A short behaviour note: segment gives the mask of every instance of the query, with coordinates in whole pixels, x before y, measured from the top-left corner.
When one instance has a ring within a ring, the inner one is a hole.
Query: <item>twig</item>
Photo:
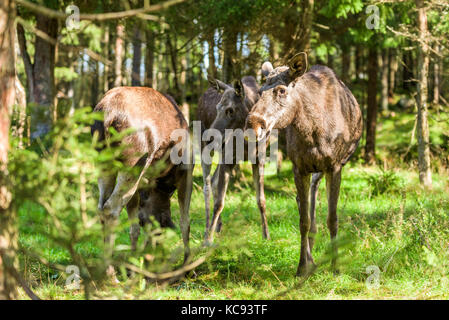
[[[161,273],[159,274],[147,271],[128,263],[125,263],[124,266],[132,271],[139,273],[148,278],[155,280],[166,280],[179,277],[186,273],[186,272],[190,271],[194,269],[206,261],[206,256],[200,258],[193,262],[189,264],[184,266],[181,268],[171,272]]]
[[[420,38],[416,35],[408,32],[398,31],[388,26],[385,27],[394,34],[398,36],[402,36],[408,38],[412,40],[428,46],[428,50],[433,53],[437,56],[441,58],[445,57],[439,52],[432,48],[429,44],[429,42],[433,41],[437,41],[440,39],[438,38],[432,37],[431,33],[427,34],[427,35],[425,39]]]
[[[159,11],[167,8],[174,5],[182,2],[186,0],[170,0],[161,3],[137,9],[133,9],[119,12],[114,12],[95,14],[79,14],[79,20],[100,21],[127,18],[135,16],[142,14]],[[33,3],[26,0],[16,0],[17,3],[30,10],[39,13],[48,17],[56,19],[63,20],[67,19],[71,15],[62,12],[38,5]]]
[[[9,273],[17,280],[24,290],[27,295],[33,300],[41,300],[29,287],[25,280],[22,277],[17,271],[14,267],[5,266],[7,267],[8,274]]]

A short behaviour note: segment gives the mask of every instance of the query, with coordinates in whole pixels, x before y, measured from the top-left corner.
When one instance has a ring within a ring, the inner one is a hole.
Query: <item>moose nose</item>
[[[262,117],[255,115],[250,115],[247,120],[245,129],[252,129],[254,132],[257,140],[261,140],[263,137],[265,133],[266,129],[266,122]]]

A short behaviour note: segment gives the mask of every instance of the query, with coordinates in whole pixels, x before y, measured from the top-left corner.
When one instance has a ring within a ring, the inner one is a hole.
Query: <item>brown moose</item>
[[[215,129],[219,131],[224,138],[226,129],[243,129],[245,125],[245,121],[249,112],[259,97],[258,91],[259,89],[255,78],[251,76],[246,76],[239,81],[235,81],[233,87],[218,80],[208,77],[208,81],[212,87],[207,90],[200,99],[198,109],[198,118],[201,122],[201,136],[206,129]],[[202,161],[203,177],[204,184],[203,188],[205,203],[206,225],[205,237],[207,242],[212,242],[215,229],[219,231],[222,225],[220,215],[224,207],[225,196],[232,170],[236,165],[235,161],[231,164],[222,162],[217,168],[212,178],[210,177],[211,165]],[[256,196],[262,222],[262,234],[265,239],[270,239],[267,221],[264,188],[264,160],[258,157],[252,167],[254,184],[256,189]],[[210,223],[210,194],[213,185],[214,200],[213,215],[212,223]],[[202,152],[209,141],[202,141]],[[235,143],[233,153],[235,156]],[[224,152],[220,155],[224,158]],[[245,152],[248,151],[246,145]]]
[[[315,214],[315,204],[319,183],[324,173],[327,184],[328,212],[327,224],[330,232],[332,251],[332,269],[336,272],[337,250],[336,238],[338,227],[337,208],[341,179],[341,171],[357,147],[363,131],[362,113],[356,100],[344,83],[336,77],[335,73],[330,68],[323,66],[313,66],[307,73],[307,55],[302,53],[292,58],[287,65],[275,69],[267,62],[261,68],[267,80],[261,90],[261,97],[251,111],[247,119],[246,127],[254,129],[258,140],[263,139],[273,129],[286,128],[287,142],[287,153],[292,162],[297,194],[297,201],[300,217],[301,249],[297,275],[306,275],[313,271],[315,265],[311,254],[316,233]],[[313,173],[312,188],[310,180]]]
[[[180,164],[176,165],[170,161],[169,156],[171,150],[179,141],[172,138],[172,131],[179,129],[188,129],[188,124],[174,101],[168,97],[151,88],[135,87],[119,87],[108,91],[93,111],[104,113],[104,121],[96,121],[91,128],[92,134],[98,134],[99,140],[108,140],[110,127],[119,132],[129,129],[135,130],[123,138],[120,144],[124,149],[121,155],[121,160],[127,168],[138,166],[143,170],[138,178],[127,170],[116,172],[104,172],[98,180],[99,194],[98,208],[105,230],[107,247],[113,248],[114,235],[110,234],[113,227],[116,223],[122,209],[126,206],[129,218],[132,222],[130,229],[131,247],[135,250],[140,231],[137,217],[142,226],[149,222],[150,214],[154,216],[161,226],[172,227],[170,208],[170,199],[173,193],[177,188],[180,211],[180,224],[184,247],[184,259],[187,260],[189,255],[189,234],[190,230],[189,213],[189,208],[192,189],[192,165]]]

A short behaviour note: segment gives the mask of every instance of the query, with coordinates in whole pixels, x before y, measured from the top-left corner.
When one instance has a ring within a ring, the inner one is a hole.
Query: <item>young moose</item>
[[[198,113],[198,117],[201,121],[201,135],[207,129],[217,129],[225,138],[225,129],[243,129],[247,115],[259,97],[258,91],[259,89],[255,78],[251,76],[246,76],[240,81],[235,81],[234,86],[227,85],[219,80],[208,77],[208,80],[212,87],[207,90],[201,98],[199,102]],[[202,161],[206,215],[206,233],[205,231],[206,242],[212,241],[215,229],[221,230],[221,220],[220,215],[224,207],[224,200],[230,177],[232,170],[236,164],[235,160],[236,146],[234,143],[233,148],[234,160],[232,164],[223,163],[219,165],[214,174],[211,181],[210,173],[211,165]],[[257,201],[261,216],[262,222],[262,234],[265,239],[269,239],[269,234],[265,206],[264,183],[264,162],[256,158],[256,163],[252,165],[254,184],[255,184]],[[210,199],[211,183],[214,187],[214,203],[212,224],[209,223],[210,207],[209,208]],[[202,142],[202,150],[210,142]],[[222,160],[225,156],[222,152]],[[245,151],[248,151],[245,146]]]
[[[316,231],[315,218],[315,203],[320,179],[325,175],[327,184],[328,212],[327,224],[330,232],[332,247],[332,269],[336,271],[336,263],[337,249],[336,240],[338,225],[337,211],[342,169],[356,149],[362,134],[363,127],[361,110],[355,98],[343,82],[338,79],[332,70],[324,66],[314,66],[306,74],[307,60],[305,53],[301,53],[292,58],[288,65],[274,69],[268,62],[263,65],[262,70],[267,79],[262,89],[261,97],[249,114],[246,126],[255,130],[258,140],[263,139],[273,128],[278,129],[286,128],[288,157],[292,160],[297,194],[297,201],[300,217],[301,249],[297,275],[308,275],[314,268],[314,262],[311,254]],[[309,218],[309,198],[312,202]],[[313,172],[312,187],[310,180]]]
[[[120,144],[124,147],[121,158],[126,167],[143,166],[139,179],[128,172],[112,172],[104,173],[99,179],[98,183],[100,194],[98,207],[105,229],[107,246],[112,250],[115,237],[109,233],[116,222],[122,209],[126,206],[130,221],[138,218],[142,226],[149,222],[149,215],[153,215],[162,227],[173,227],[170,212],[170,199],[175,189],[178,189],[178,198],[180,209],[180,222],[185,251],[185,261],[189,254],[189,209],[192,186],[191,176],[193,167],[173,164],[168,158],[171,150],[179,141],[172,139],[172,131],[179,129],[188,129],[188,125],[181,112],[172,99],[151,88],[135,87],[119,87],[108,91],[93,111],[104,113],[104,121],[96,121],[92,127],[92,134],[97,133],[100,141],[108,138],[110,126],[118,132],[129,129],[136,130],[123,138]],[[140,231],[139,225],[136,221],[130,228],[131,247],[135,250]],[[150,176],[150,182],[143,187],[143,178],[145,173]],[[154,166],[159,163],[164,165]]]

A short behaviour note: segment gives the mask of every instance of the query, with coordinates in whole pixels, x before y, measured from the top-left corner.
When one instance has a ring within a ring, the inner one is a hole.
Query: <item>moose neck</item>
[[[297,83],[291,83],[289,87],[290,92],[285,104],[282,108],[280,112],[279,117],[274,128],[283,129],[292,124],[296,123],[299,119],[304,108],[303,103],[301,92],[298,91],[297,87]]]

